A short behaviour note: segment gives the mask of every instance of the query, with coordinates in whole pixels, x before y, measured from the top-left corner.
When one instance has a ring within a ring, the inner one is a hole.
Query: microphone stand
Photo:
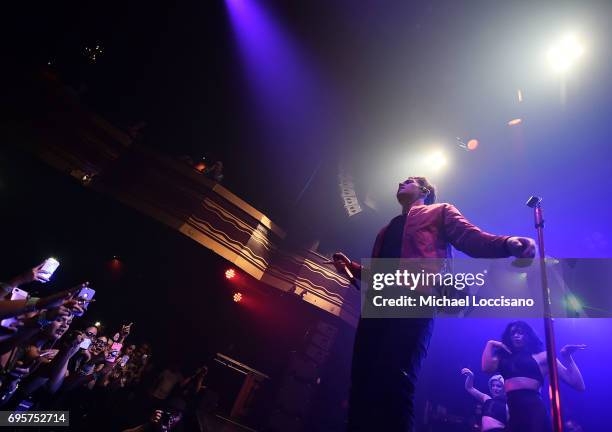
[[[560,406],[559,379],[556,358],[556,353],[554,333],[554,326],[551,309],[551,298],[546,269],[544,242],[544,221],[540,197],[531,196],[525,205],[534,209],[534,213],[535,227],[537,231],[541,280],[544,304],[544,323],[546,343],[547,360],[550,378],[549,391],[551,402],[551,409],[554,432],[562,432],[563,429]]]

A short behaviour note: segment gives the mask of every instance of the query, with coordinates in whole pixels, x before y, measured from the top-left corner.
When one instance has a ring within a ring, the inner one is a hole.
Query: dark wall
[[[26,155],[3,150],[0,154],[0,195],[3,207],[0,234],[2,241],[0,280],[5,280],[17,272],[31,267],[50,256],[56,257],[62,264],[48,285],[33,284],[26,289],[44,295],[88,280],[96,291],[96,299],[84,317],[73,325],[84,326],[99,321],[103,323],[103,332],[113,335],[122,323],[134,322],[131,342],[151,342],[153,349],[153,361],[158,367],[177,359],[188,372],[206,362],[218,351],[271,376],[263,393],[270,401],[286,366],[289,353],[302,347],[307,330],[322,318],[342,327],[343,337],[351,339],[343,343],[340,361],[345,372],[337,397],[339,405],[347,390],[348,365],[352,332],[345,324],[296,297],[267,287],[240,271],[235,280],[227,281],[224,274],[230,263],[179,233],[92,190],[87,189],[68,176],[62,175]],[[231,297],[237,290],[243,294],[243,300],[236,304]]]

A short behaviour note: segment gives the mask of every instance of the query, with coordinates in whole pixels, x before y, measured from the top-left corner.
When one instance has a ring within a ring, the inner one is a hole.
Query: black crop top
[[[507,417],[506,400],[505,398],[492,398],[485,401],[483,405],[482,411],[482,415],[493,418],[497,420],[505,425],[508,421]]]
[[[506,379],[517,377],[528,377],[539,381],[542,383],[544,380],[538,364],[530,353],[523,351],[519,351],[511,354],[503,353],[500,354],[499,368],[498,369],[500,374]]]

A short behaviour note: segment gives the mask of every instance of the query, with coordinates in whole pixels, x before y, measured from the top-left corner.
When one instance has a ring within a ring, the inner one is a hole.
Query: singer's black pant
[[[361,319],[358,325],[355,341],[352,364],[348,427],[349,432],[365,431],[412,432],[414,425],[414,396],[418,373],[423,359],[426,355],[433,328],[433,318],[407,319],[384,318],[382,319]]]
[[[509,431],[514,432],[552,432],[552,427],[551,421],[547,413],[545,405],[539,392],[534,390],[526,390],[516,390],[507,392],[507,402],[509,410]]]

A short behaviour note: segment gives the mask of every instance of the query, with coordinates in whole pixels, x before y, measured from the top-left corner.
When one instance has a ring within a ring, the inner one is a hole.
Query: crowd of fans
[[[138,345],[129,343],[132,323],[124,324],[115,333],[103,334],[97,325],[78,328],[79,319],[73,322],[74,318],[83,316],[95,293],[87,282],[52,295],[40,298],[29,296],[26,289],[30,284],[48,282],[52,274],[45,262],[0,285],[0,367],[0,410],[18,411],[39,410],[61,410],[70,412],[70,425],[84,430],[151,431],[184,430],[206,430],[207,416],[216,410],[216,396],[203,384],[208,370],[204,365],[186,378],[182,375],[178,364],[173,364],[159,373],[152,363],[151,347],[146,342]]]

